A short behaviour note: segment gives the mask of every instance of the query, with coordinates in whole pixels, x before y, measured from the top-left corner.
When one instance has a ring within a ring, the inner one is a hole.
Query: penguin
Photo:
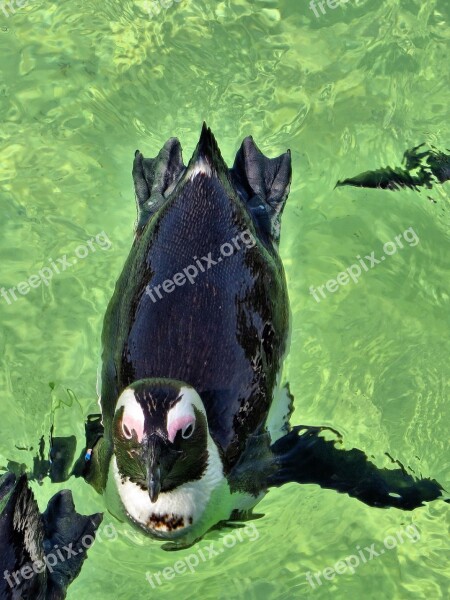
[[[88,442],[83,477],[105,496],[108,510],[121,521],[128,521],[145,534],[176,547],[188,547],[221,522],[252,518],[254,508],[270,488],[290,482],[313,483],[347,494],[375,507],[395,506],[408,511],[442,495],[441,485],[430,479],[417,481],[403,469],[377,469],[360,450],[340,450],[340,435],[326,427],[290,426],[293,401],[288,385],[283,383],[283,363],[289,347],[289,306],[286,280],[279,252],[281,218],[291,183],[291,156],[289,151],[276,158],[265,157],[250,136],[243,141],[231,169],[227,167],[212,131],[204,123],[196,149],[185,167],[178,138],[169,139],[155,158],[146,158],[136,150],[132,171],[137,205],[137,217],[133,244],[106,311],[102,335],[102,361],[100,398],[101,416],[95,420],[93,443]]]
[[[81,516],[76,512],[71,492],[67,490],[59,491],[49,502],[46,511],[41,515],[28,482],[27,475],[23,474],[18,479],[15,474],[9,472],[0,477],[0,599],[5,600],[21,599],[46,600],[63,600],[66,596],[67,588],[78,575],[87,556],[87,548],[80,542],[86,534],[95,539],[95,533],[102,520],[102,515]]]
[[[417,191],[421,187],[432,188],[435,183],[442,184],[450,179],[450,155],[444,153],[433,147],[423,151],[419,151],[425,144],[421,144],[405,152],[402,161],[403,167],[393,169],[389,167],[382,168],[375,171],[368,171],[336,183],[336,187],[347,186],[385,189],[395,191],[403,188],[409,188]]]

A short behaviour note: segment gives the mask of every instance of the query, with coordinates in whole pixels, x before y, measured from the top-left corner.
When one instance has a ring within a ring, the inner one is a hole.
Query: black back
[[[276,248],[279,219],[287,194],[290,177],[290,156],[270,160],[264,157],[248,137],[243,144],[232,172],[226,168],[212,133],[204,127],[199,144],[187,169],[179,167],[180,153],[174,153],[175,141],[169,140],[171,151],[164,154],[164,165],[168,175],[153,162],[148,165],[137,152],[134,173],[140,213],[135,241],[117,285],[105,318],[103,340],[102,404],[106,437],[120,392],[134,381],[145,378],[169,378],[184,381],[196,389],[205,404],[211,435],[223,450],[226,468],[231,468],[241,453],[248,435],[257,430],[266,418],[271,403],[273,390],[286,345],[288,325],[288,301],[283,269]],[[167,294],[160,290],[161,300],[153,291],[154,302],[146,291],[147,286],[154,288],[200,259],[206,269],[208,263],[201,258],[210,254],[217,263],[198,275],[192,284],[188,281]],[[252,248],[240,241],[241,248],[228,257],[221,257],[220,247],[248,230],[258,242]],[[199,164],[208,164],[214,174],[200,174],[191,180],[188,176],[190,169]],[[155,202],[145,197],[156,183],[151,175],[159,171],[159,186]],[[164,198],[164,182],[171,182],[172,191]],[[178,183],[173,187],[172,171],[178,174]],[[250,181],[255,182],[253,196]],[[246,188],[238,184],[245,180]]]

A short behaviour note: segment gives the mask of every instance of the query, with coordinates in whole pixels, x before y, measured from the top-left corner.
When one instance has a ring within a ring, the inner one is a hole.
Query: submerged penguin
[[[134,243],[106,313],[102,337],[101,405],[103,432],[97,430],[93,447],[88,443],[86,479],[100,492],[105,493],[109,509],[121,520],[127,519],[150,536],[173,541],[177,546],[188,546],[219,522],[250,517],[252,509],[270,488],[287,482],[314,483],[346,493],[374,506],[394,506],[408,510],[441,496],[441,487],[433,480],[416,481],[402,469],[379,470],[358,450],[338,450],[334,442],[321,437],[322,427],[289,426],[293,402],[287,386],[281,387],[283,360],[288,349],[289,311],[286,281],[278,250],[281,217],[291,182],[291,157],[289,151],[275,159],[264,157],[250,136],[244,140],[231,169],[226,166],[212,132],[204,125],[196,150],[187,166],[183,164],[180,142],[175,138],[169,139],[155,159],[147,159],[137,150],[133,170],[138,212]]]
[[[60,600],[66,597],[67,586],[78,576],[87,554],[86,545],[81,544],[85,536],[95,537],[95,533],[103,517],[97,514],[86,517],[76,513],[71,492],[67,490],[60,491],[51,499],[45,512],[41,515],[25,474],[18,478],[12,473],[6,473],[0,479],[0,599],[5,600]]]
[[[427,150],[419,151],[425,144],[421,144],[405,152],[403,158],[403,167],[393,169],[389,167],[382,168],[374,171],[368,171],[338,182],[335,187],[348,186],[374,188],[378,188],[396,191],[402,188],[417,190],[421,187],[432,188],[435,183],[442,184],[450,179],[450,155],[444,153],[433,147]]]

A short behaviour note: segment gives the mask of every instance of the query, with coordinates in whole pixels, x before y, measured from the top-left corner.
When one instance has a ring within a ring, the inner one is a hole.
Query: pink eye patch
[[[127,439],[131,439],[132,434],[133,430],[135,431],[138,439],[138,441],[142,441],[144,431],[144,427],[142,421],[130,415],[125,414],[122,423],[122,427],[124,434]]]
[[[172,444],[174,440],[178,431],[186,429],[190,425],[194,426],[195,422],[195,417],[192,415],[186,415],[177,418],[171,422],[168,428],[168,439]]]

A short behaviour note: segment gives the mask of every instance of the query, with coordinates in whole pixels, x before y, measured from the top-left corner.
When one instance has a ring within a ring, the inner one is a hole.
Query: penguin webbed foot
[[[230,177],[239,195],[247,206],[261,235],[267,239],[272,239],[275,243],[279,243],[281,217],[290,188],[292,174],[291,161],[291,155],[289,150],[275,159],[270,159],[263,154],[250,136],[245,138],[236,156],[233,168],[229,170]]]
[[[381,508],[394,507],[406,510],[413,510],[426,502],[440,498],[444,499],[442,495],[443,488],[433,479],[416,479],[402,468],[396,469],[378,469],[362,451],[357,449],[345,450],[337,448],[334,442],[325,439],[318,434],[330,428],[296,426],[285,436],[271,446],[278,469],[268,477],[268,486],[278,486],[290,482],[317,484],[323,488],[332,489],[356,498],[368,505]]]
[[[140,233],[151,216],[164,202],[166,192],[171,186],[175,185],[185,169],[183,162],[181,145],[177,138],[170,138],[164,145],[156,158],[145,158],[140,151],[136,149],[133,165],[132,174],[134,183],[138,216],[135,232]]]

